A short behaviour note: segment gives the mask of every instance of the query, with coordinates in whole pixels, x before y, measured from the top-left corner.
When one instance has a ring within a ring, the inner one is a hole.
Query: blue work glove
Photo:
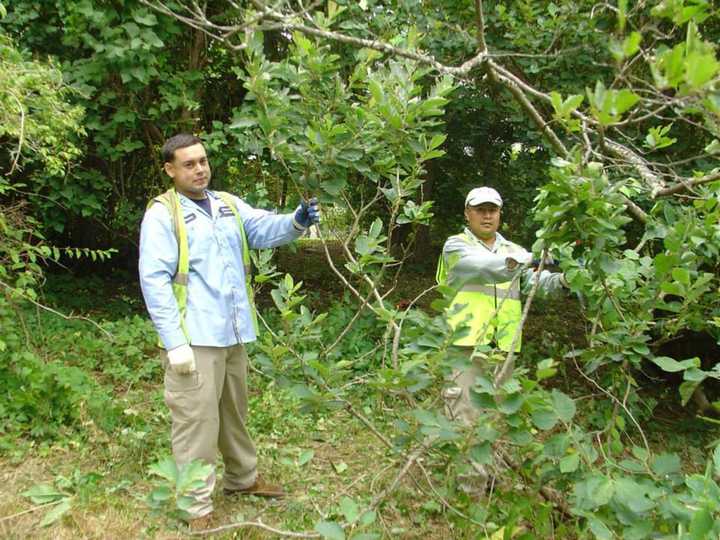
[[[312,197],[309,201],[302,200],[295,212],[294,217],[294,221],[297,227],[305,229],[314,224],[318,224],[320,221],[320,211],[317,199],[316,197]]]

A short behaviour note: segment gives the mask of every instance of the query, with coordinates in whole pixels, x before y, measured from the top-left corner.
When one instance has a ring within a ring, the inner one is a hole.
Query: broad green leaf
[[[639,32],[635,31],[626,37],[623,43],[623,52],[625,57],[629,57],[635,54],[639,50],[639,46],[642,40],[642,36]]]
[[[345,534],[343,530],[337,522],[323,521],[315,524],[315,529],[324,539],[331,540],[345,540]]]
[[[525,401],[525,399],[520,393],[505,397],[498,405],[498,410],[504,414],[508,415],[513,414],[518,411]]]
[[[690,523],[689,530],[690,538],[693,540],[704,540],[710,537],[708,535],[713,528],[715,522],[709,510],[705,507],[704,507],[694,513]]]
[[[696,381],[684,381],[679,387],[679,393],[681,397],[681,403],[684,407],[686,405],[692,397],[696,389],[700,383]]]
[[[438,134],[433,136],[428,146],[428,149],[434,149],[441,145],[445,140],[446,140],[447,136],[446,134]]]
[[[681,466],[679,457],[675,454],[664,453],[655,457],[652,462],[651,466],[653,471],[658,475],[663,476],[680,472]]]
[[[176,491],[181,494],[184,494],[203,485],[210,474],[212,473],[213,467],[209,464],[199,459],[195,459],[181,467],[178,471],[176,483]]]
[[[685,61],[686,76],[686,81],[691,87],[696,88],[701,87],[712,80],[718,72],[720,65],[712,54],[705,54],[697,52],[692,52],[687,57]]]
[[[169,500],[174,494],[172,490],[167,486],[159,486],[150,491],[149,497],[152,501],[161,502]]]
[[[690,285],[690,274],[688,270],[684,268],[680,267],[676,267],[672,270],[671,274],[674,279],[680,283],[684,285]]]
[[[619,115],[621,115],[628,110],[634,106],[640,99],[640,97],[629,89],[622,89],[615,94],[615,103],[614,112]]]
[[[375,511],[371,510],[368,510],[361,515],[358,523],[360,527],[365,527],[375,522],[377,516]]]
[[[553,428],[557,423],[559,419],[557,414],[554,410],[548,409],[540,409],[542,410],[537,410],[532,413],[531,420],[535,426],[542,430],[548,430]]]
[[[46,527],[56,522],[71,509],[71,503],[69,498],[67,498],[49,510],[44,516],[39,525],[42,527]]]
[[[563,473],[568,473],[575,472],[578,468],[580,460],[580,454],[574,453],[569,455],[568,455],[561,459],[559,465],[560,471]]]
[[[66,497],[67,495],[59,491],[55,488],[47,484],[37,484],[26,491],[21,493],[21,495],[30,499],[34,504],[44,504],[57,501]]]
[[[138,23],[148,26],[154,26],[158,24],[158,20],[155,14],[151,13],[146,9],[141,9],[133,12],[132,15],[133,19]]]
[[[358,519],[359,515],[359,508],[357,504],[350,498],[345,496],[341,500],[339,505],[340,509],[344,516],[346,520],[350,523],[354,523]]]
[[[699,359],[695,358],[681,361],[680,362],[670,357],[658,356],[651,359],[653,363],[657,365],[666,372],[679,372],[694,367],[699,367],[700,363]]]
[[[566,423],[571,421],[576,412],[576,406],[574,400],[565,394],[557,390],[553,389],[552,394],[552,399],[553,409],[561,421],[566,422]]]
[[[599,540],[613,540],[613,535],[609,528],[601,521],[594,517],[588,518],[588,524],[591,531],[595,537]]]
[[[493,462],[492,443],[486,442],[479,445],[473,446],[470,450],[470,455],[473,462],[483,465],[494,463]]]
[[[253,118],[247,117],[242,117],[234,120],[229,127],[232,129],[242,129],[251,127],[257,125],[257,120]]]
[[[299,455],[297,463],[298,463],[298,466],[302,466],[308,463],[314,456],[314,450],[310,449],[306,450],[305,450]]]
[[[626,506],[629,510],[637,514],[642,514],[654,508],[657,504],[648,497],[648,488],[632,479],[630,476],[620,478],[616,481],[615,500]]]

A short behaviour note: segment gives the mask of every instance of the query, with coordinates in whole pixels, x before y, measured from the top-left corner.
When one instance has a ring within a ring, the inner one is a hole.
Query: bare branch
[[[541,256],[541,261],[536,271],[537,275],[530,293],[526,299],[521,319],[513,337],[512,343],[506,359],[494,379],[494,385],[497,389],[504,384],[511,375],[514,369],[514,362],[515,350],[519,342],[520,337],[528,316],[530,307],[534,297],[539,289],[540,279],[540,273],[542,272],[545,260],[547,256],[547,249],[543,249]],[[520,275],[523,270],[519,270],[516,277]]]
[[[691,179],[685,179],[676,184],[663,189],[654,194],[655,198],[671,195],[686,190],[690,190],[696,186],[720,180],[720,171],[711,174]]]
[[[320,534],[313,532],[295,532],[282,530],[266,525],[259,520],[254,522],[238,522],[225,525],[211,529],[202,530],[202,531],[191,532],[189,536],[209,536],[220,532],[242,528],[258,528],[282,537],[299,538],[321,538]]]
[[[566,158],[569,154],[567,149],[530,101],[524,92],[522,87],[516,82],[518,79],[514,76],[511,78],[503,74],[504,70],[500,70],[495,62],[488,60],[487,62],[489,69],[500,82],[509,90],[535,123],[540,130],[548,139],[557,152]]]
[[[18,147],[16,151],[15,156],[11,165],[8,175],[9,176],[13,174],[16,168],[21,154],[25,136],[25,113],[23,105],[15,95],[14,93],[10,92],[10,96],[14,99],[17,104],[20,111],[20,131],[18,141]]]
[[[109,338],[113,340],[114,336],[106,330],[96,322],[86,317],[80,316],[66,315],[55,310],[38,302],[29,296],[19,291],[3,281],[0,281],[0,286],[4,287],[13,293],[18,295],[30,302],[37,307],[49,312],[66,320],[82,320],[88,322],[97,328]]]
[[[665,188],[664,182],[654,173],[650,170],[646,161],[633,151],[619,143],[610,140],[606,138],[605,141],[607,149],[615,155],[624,159],[632,165],[638,172],[641,177],[650,188],[652,197]]]

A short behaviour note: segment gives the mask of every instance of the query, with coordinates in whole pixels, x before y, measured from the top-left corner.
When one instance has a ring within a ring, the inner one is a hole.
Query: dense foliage
[[[344,291],[341,301],[309,303],[300,281],[278,271],[271,253],[256,255],[256,285],[268,292],[274,308],[262,312],[266,330],[251,351],[258,367],[274,383],[293,392],[308,413],[342,409],[361,423],[397,462],[396,484],[426,457],[435,472],[426,472],[428,502],[489,533],[529,522],[538,536],[548,536],[546,515],[554,515],[579,536],[638,538],[702,538],[720,535],[720,446],[713,442],[699,466],[647,440],[645,425],[653,416],[658,394],[645,392],[646,378],[677,372],[682,378],[670,398],[686,406],[693,396],[703,414],[718,413],[702,383],[720,378],[716,362],[720,332],[720,175],[715,167],[720,138],[716,11],[709,1],[666,0],[655,4],[564,2],[330,1],[300,13],[293,2],[214,3],[208,12],[183,1],[66,2],[15,2],[0,26],[0,204],[0,310],[3,393],[0,402],[1,431],[47,440],[92,422],[106,430],[128,429],[134,415],[109,406],[110,389],[153,379],[157,370],[144,362],[153,335],[146,321],[131,317],[100,325],[100,332],[66,345],[74,357],[63,357],[63,343],[44,344],[24,328],[29,301],[37,306],[44,262],[83,252],[52,247],[45,237],[82,247],[129,249],[146,197],[162,188],[157,148],[165,136],[182,128],[202,133],[219,171],[217,186],[248,193],[251,202],[282,207],[318,193],[331,219],[303,249],[326,260],[330,274]],[[462,198],[469,185],[494,184],[505,195],[510,236],[530,242],[537,256],[553,254],[581,303],[583,339],[528,348],[520,359],[478,346],[492,371],[478,379],[472,396],[484,416],[470,429],[446,417],[439,395],[453,368],[464,366],[443,311],[452,292],[442,287],[399,302],[394,293],[408,275],[407,258],[417,252],[430,268],[438,251],[431,246],[460,225]],[[496,472],[494,505],[473,504],[456,487],[454,477],[467,466],[467,455]],[[181,471],[162,460],[151,471],[165,481],[149,499],[155,509],[181,504],[198,471]],[[365,513],[348,505],[337,520],[323,519],[315,529],[327,539],[370,526],[389,491],[374,496]],[[557,380],[570,372],[593,394],[589,407]],[[680,352],[673,344],[703,335],[711,346]],[[52,351],[52,358],[39,358],[39,349]],[[85,250],[93,259],[109,252]]]

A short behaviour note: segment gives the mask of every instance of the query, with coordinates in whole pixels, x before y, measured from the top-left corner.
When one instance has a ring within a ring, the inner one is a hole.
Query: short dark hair
[[[162,155],[164,162],[172,162],[175,156],[175,151],[179,149],[184,148],[198,144],[202,144],[202,140],[197,136],[185,133],[181,133],[173,136],[166,140],[162,148]]]

